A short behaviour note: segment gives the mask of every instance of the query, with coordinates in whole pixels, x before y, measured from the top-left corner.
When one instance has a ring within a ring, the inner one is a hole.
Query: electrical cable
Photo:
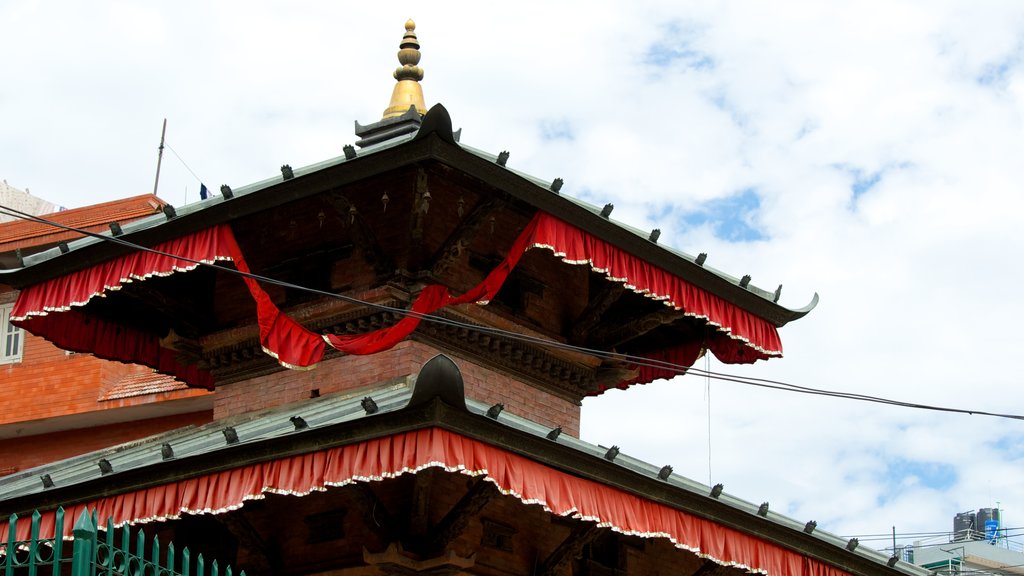
[[[897,536],[901,538],[918,537],[949,536],[953,531],[931,531],[929,532],[897,532]],[[862,541],[866,539],[891,539],[893,533],[889,532],[882,533],[852,534],[843,537],[848,538],[855,537]],[[1007,528],[999,528],[1000,535],[1005,532],[1018,531],[1024,532],[1024,527],[1011,527]]]
[[[947,530],[940,532],[897,532],[895,537],[904,539],[909,538],[932,538],[942,536],[951,536],[952,532]],[[888,540],[893,538],[892,532],[887,533],[886,532],[875,534],[851,534],[843,537],[846,538],[856,538],[861,541],[872,540]],[[1009,537],[1024,535],[1024,528],[1020,527],[1012,528],[999,528],[999,538],[1006,536]]]
[[[203,181],[191,168],[175,150],[169,144],[165,143],[166,148],[168,148],[177,158],[181,163],[192,175],[202,185]]]
[[[1007,419],[1024,420],[1024,415],[990,412],[922,404],[891,399],[876,396],[807,387],[773,380],[716,372],[654,359],[579,346],[497,328],[468,323],[432,314],[424,314],[405,309],[365,301],[352,297],[307,287],[190,258],[164,252],[130,242],[123,239],[62,224],[0,205],[0,213],[22,219],[48,225],[133,249],[152,253],[252,279],[264,283],[326,297],[399,315],[413,317],[438,324],[469,329],[550,348],[584,353],[604,359],[673,372],[679,375],[691,374],[721,381],[803,394],[853,400],[924,410],[973,415],[980,415]]]
[[[708,486],[713,486],[712,475],[712,422],[711,399],[710,355],[706,351],[704,355],[705,365],[705,392],[707,407],[707,439],[708,461]]]

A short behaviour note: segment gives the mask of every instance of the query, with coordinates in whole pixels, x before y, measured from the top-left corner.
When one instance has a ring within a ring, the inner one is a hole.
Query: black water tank
[[[972,532],[977,530],[976,515],[973,511],[957,513],[954,518],[953,525],[954,541],[966,541],[972,539]]]

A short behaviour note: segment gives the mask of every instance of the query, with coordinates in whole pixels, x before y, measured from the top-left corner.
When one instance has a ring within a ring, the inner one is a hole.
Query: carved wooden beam
[[[590,333],[586,340],[590,346],[605,349],[613,348],[623,343],[643,335],[663,325],[671,323],[685,315],[684,311],[668,307],[664,308],[637,318],[624,324],[609,324],[599,327]]]
[[[582,521],[575,525],[566,539],[545,559],[537,573],[542,576],[561,576],[566,565],[581,554],[583,547],[592,542],[598,537],[610,529],[598,527],[596,523]]]
[[[410,549],[420,548],[414,544],[425,541],[429,526],[430,500],[431,488],[435,475],[433,468],[419,471],[414,477],[414,484],[412,496],[412,505],[409,517],[408,533],[404,543]]]
[[[363,552],[363,560],[368,566],[374,568],[374,572],[352,571],[331,572],[335,574],[382,575],[411,576],[415,575],[426,576],[449,576],[468,573],[467,571],[475,566],[475,556],[465,557],[458,556],[454,551],[449,551],[446,555],[427,559],[415,559],[405,554],[401,546],[393,543],[382,553],[371,553],[364,547]]]
[[[442,276],[457,259],[468,249],[483,223],[487,221],[489,216],[506,204],[498,199],[488,199],[478,203],[473,209],[460,223],[430,259],[432,273],[437,277]]]
[[[432,537],[427,547],[428,553],[439,554],[466,529],[469,523],[494,497],[498,495],[498,491],[491,482],[480,479],[475,483],[438,523],[434,528]]]
[[[587,339],[587,333],[599,324],[603,315],[621,296],[626,290],[620,282],[607,282],[597,295],[590,300],[584,310],[577,319],[570,331],[570,342],[581,343]]]
[[[721,567],[721,566],[709,560],[705,560],[703,564],[696,570],[694,572],[691,576],[713,576]]]
[[[579,402],[585,394],[594,389],[595,369],[553,354],[541,347],[515,341],[511,339],[457,326],[430,323],[413,334],[413,338],[440,344],[469,355],[482,364],[530,378],[539,383],[548,391],[573,402]],[[467,321],[466,316],[440,311],[439,316]]]
[[[422,239],[423,231],[423,222],[424,216],[428,213],[432,197],[429,190],[427,173],[421,166],[417,173],[414,200],[411,206],[411,221],[412,225],[410,233],[415,245]]]
[[[241,548],[246,549],[249,556],[249,562],[245,567],[246,574],[251,574],[255,576],[269,576],[276,573],[282,564],[278,555],[273,553],[273,551],[257,530],[241,512],[233,512],[216,517],[236,539]]]
[[[383,503],[369,486],[363,483],[357,483],[350,486],[354,503],[362,513],[365,526],[373,532],[384,542],[392,543],[398,541],[400,532],[399,527]]]
[[[117,292],[117,294],[129,299],[140,302],[147,308],[154,309],[167,318],[170,324],[178,328],[177,332],[191,337],[203,334],[200,326],[186,319],[181,310],[196,310],[200,308],[196,303],[194,299],[174,297],[165,291],[158,290],[146,282],[133,282],[131,286]]]
[[[343,222],[348,222],[351,227],[352,240],[379,277],[394,271],[395,267],[392,260],[381,247],[372,231],[350,201],[343,195],[339,193],[333,193],[325,196],[326,200],[337,213]]]

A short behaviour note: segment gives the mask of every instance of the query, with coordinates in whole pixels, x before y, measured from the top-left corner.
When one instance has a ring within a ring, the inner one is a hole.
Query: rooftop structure
[[[85,232],[110,232],[110,223],[125,223],[161,212],[166,202],[151,193],[52,213],[37,214],[20,208],[15,204],[0,202],[1,206],[34,216],[45,216],[45,220]],[[13,220],[0,224],[0,254],[12,254],[17,251],[23,257],[51,248],[57,247],[59,243],[79,239],[85,236],[82,232],[57,227],[52,224],[11,216]],[[22,264],[8,257],[0,262],[0,268],[17,268]]]
[[[12,186],[5,180],[0,181],[0,205],[15,209],[29,214],[36,215],[48,214],[60,210],[60,208],[45,200],[31,195],[28,190],[21,190]],[[0,214],[0,223],[8,222],[17,220],[16,216],[4,214]]]
[[[903,547],[902,554],[905,560],[944,576],[950,576],[966,574],[1024,575],[1024,544],[1018,535],[1008,533],[1002,526],[999,508],[982,508],[977,511],[958,513],[954,519],[953,531],[947,535],[914,541],[912,546]]]

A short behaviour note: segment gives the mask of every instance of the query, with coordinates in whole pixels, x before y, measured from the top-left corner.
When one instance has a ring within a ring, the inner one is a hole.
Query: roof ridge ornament
[[[427,111],[420,82],[424,75],[423,69],[418,66],[421,57],[420,46],[415,30],[415,22],[410,18],[405,24],[406,31],[403,37],[397,56],[401,66],[394,71],[394,78],[398,81],[393,91],[389,106],[384,112],[382,120],[401,116],[414,106],[419,115],[424,115]]]
[[[460,370],[453,360],[444,354],[437,354],[423,365],[415,381],[412,395],[406,407],[413,407],[425,405],[437,398],[448,405],[466,411],[464,382]]]

